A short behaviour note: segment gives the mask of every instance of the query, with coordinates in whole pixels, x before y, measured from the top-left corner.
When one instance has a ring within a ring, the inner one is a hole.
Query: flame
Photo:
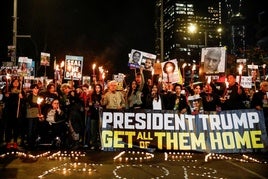
[[[192,67],[192,71],[196,70],[196,66],[195,63]]]
[[[242,75],[243,65],[240,64],[238,68],[239,75]]]
[[[227,89],[229,86],[229,84],[226,77],[225,80],[225,84]]]
[[[9,73],[7,73],[6,78],[7,80],[11,78]]]
[[[65,64],[63,60],[60,65],[61,68],[63,68]]]
[[[44,99],[40,97],[38,97],[37,100],[37,104],[40,105]]]
[[[210,84],[211,82],[211,76],[208,76],[207,79],[207,84]]]

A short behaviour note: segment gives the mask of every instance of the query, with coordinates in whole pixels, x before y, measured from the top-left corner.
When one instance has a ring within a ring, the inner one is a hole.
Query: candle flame
[[[11,74],[7,73],[6,78],[7,80],[10,79],[10,75]]]
[[[185,68],[187,64],[185,62],[182,66],[182,68]]]
[[[63,68],[65,63],[64,62],[63,60],[60,65],[61,68]]]
[[[98,68],[100,73],[103,73],[104,71],[103,67],[101,66]]]
[[[229,86],[229,84],[226,77],[225,80],[225,84],[227,89]]]
[[[192,71],[196,70],[196,66],[195,63],[192,67]]]
[[[93,71],[96,67],[96,64],[94,63],[92,66]]]
[[[211,76],[208,76],[207,79],[207,84],[210,84],[211,82]]]
[[[238,68],[239,75],[242,75],[243,65],[240,64]]]
[[[40,105],[44,99],[40,97],[38,97],[37,100],[37,104]]]

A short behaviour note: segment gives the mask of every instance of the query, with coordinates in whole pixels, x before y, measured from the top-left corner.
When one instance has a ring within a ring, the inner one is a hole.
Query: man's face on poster
[[[140,60],[141,54],[138,52],[134,52],[132,56],[132,58],[134,63],[138,63]]]
[[[257,74],[258,76],[257,70],[253,69],[251,72],[252,79],[255,80],[257,79]]]
[[[205,73],[214,73],[218,72],[218,67],[221,60],[221,55],[220,51],[216,50],[212,50],[214,51],[210,51],[205,55],[204,62],[204,69]]]
[[[194,110],[199,110],[200,105],[198,100],[194,100],[193,102],[193,106]]]
[[[145,61],[145,69],[150,69],[152,66],[152,60],[147,58]]]

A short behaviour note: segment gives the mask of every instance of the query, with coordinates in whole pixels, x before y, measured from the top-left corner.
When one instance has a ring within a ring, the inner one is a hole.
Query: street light
[[[196,33],[198,29],[196,24],[190,23],[188,27],[187,28],[189,33]],[[204,29],[204,46],[207,47],[207,40],[208,32],[215,32],[215,30],[210,30]],[[220,35],[222,31],[222,28],[217,28],[216,30]]]

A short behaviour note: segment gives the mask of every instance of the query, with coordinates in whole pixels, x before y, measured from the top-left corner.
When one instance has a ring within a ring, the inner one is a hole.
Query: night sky
[[[52,58],[56,57],[60,61],[67,55],[84,56],[84,63],[83,74],[88,75],[88,70],[94,62],[99,66],[103,66],[111,73],[125,72],[129,69],[127,65],[128,59],[128,54],[133,48],[154,54],[154,0],[111,1],[83,0],[55,0],[51,1],[47,0],[38,1],[34,0],[24,0],[23,3],[18,0],[18,34],[30,34],[33,39],[18,39],[17,43],[18,47],[17,54],[23,56],[38,58],[41,51],[51,53]],[[12,22],[13,6],[10,2],[4,10],[6,17],[10,16],[9,20],[3,19],[7,25],[7,28],[0,30],[4,32],[8,38],[8,43],[12,44]],[[0,58],[3,59],[6,57],[6,46],[1,45],[1,53]],[[10,8],[10,12],[6,11]]]
[[[108,0],[106,1],[96,0],[18,0],[18,35],[30,34],[33,38],[29,39],[18,39],[17,46],[17,52],[18,56],[27,56],[39,61],[40,57],[40,52],[46,52],[51,53],[52,58],[56,57],[59,62],[67,55],[84,56],[84,63],[83,74],[88,75],[93,63],[108,69],[110,74],[116,74],[120,72],[128,73],[129,69],[127,65],[128,59],[128,54],[132,49],[136,49],[150,53],[154,53],[155,34],[154,30],[155,0]],[[12,45],[12,29],[13,1],[9,0],[12,2],[1,1],[0,6],[0,11],[1,15],[0,20],[1,25],[0,32],[0,59],[6,61],[7,57],[7,45]],[[255,30],[257,22],[257,13],[263,6],[256,1],[250,0],[246,0],[244,12],[247,14],[250,27]],[[42,69],[40,69],[38,76],[42,75]]]

